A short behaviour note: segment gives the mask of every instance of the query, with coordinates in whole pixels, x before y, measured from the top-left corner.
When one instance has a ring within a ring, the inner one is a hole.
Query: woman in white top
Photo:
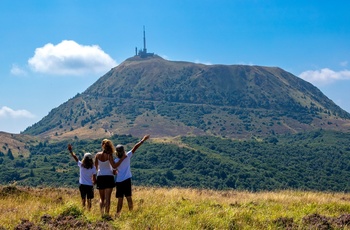
[[[100,200],[100,209],[102,218],[110,218],[109,214],[110,206],[111,194],[115,186],[114,179],[114,172],[109,160],[111,157],[113,160],[113,153],[115,152],[115,148],[112,142],[105,138],[102,142],[102,147],[103,151],[96,154],[95,161],[95,165],[97,172],[97,187],[95,187],[99,190]]]

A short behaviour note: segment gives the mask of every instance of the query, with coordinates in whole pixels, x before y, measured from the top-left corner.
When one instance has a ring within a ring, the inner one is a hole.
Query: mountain
[[[20,156],[25,157],[29,156],[30,152],[29,147],[30,149],[30,146],[38,144],[39,142],[38,138],[31,136],[32,135],[12,134],[4,132],[0,132],[0,157],[4,155],[11,155],[15,157]]]
[[[141,136],[146,133],[151,133],[153,137],[169,137],[189,135],[209,135],[232,138],[238,138],[265,137],[269,135],[303,132],[318,129],[334,129],[340,131],[349,131],[350,115],[338,106],[313,85],[277,67],[250,66],[244,65],[207,65],[178,61],[169,61],[155,55],[145,58],[137,56],[128,59],[108,72],[82,93],[69,100],[53,110],[39,122],[26,129],[23,133],[60,139],[73,138],[93,138],[118,134],[130,134],[134,136]]]

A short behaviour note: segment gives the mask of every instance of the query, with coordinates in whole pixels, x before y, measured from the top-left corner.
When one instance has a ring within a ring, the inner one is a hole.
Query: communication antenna
[[[154,53],[148,53],[147,50],[146,45],[146,41],[145,26],[143,26],[143,49],[137,50],[137,46],[135,49],[135,55],[136,55],[142,58],[145,58],[154,56]]]
[[[143,41],[144,45],[143,43],[144,47],[143,49],[144,53],[147,53],[146,44],[145,28],[145,26],[143,26],[143,27]]]

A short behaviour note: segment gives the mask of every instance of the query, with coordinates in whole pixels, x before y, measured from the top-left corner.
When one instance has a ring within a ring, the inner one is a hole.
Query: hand
[[[146,141],[148,138],[149,140],[150,134],[147,134],[149,135],[145,135],[142,139],[142,142]]]
[[[71,144],[68,144],[68,148],[69,152],[72,152],[72,148]]]

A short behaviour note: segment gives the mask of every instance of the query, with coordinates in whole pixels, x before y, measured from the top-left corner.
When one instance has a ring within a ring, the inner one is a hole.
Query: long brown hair
[[[82,166],[87,169],[93,168],[93,159],[86,157],[84,157],[82,161]]]

